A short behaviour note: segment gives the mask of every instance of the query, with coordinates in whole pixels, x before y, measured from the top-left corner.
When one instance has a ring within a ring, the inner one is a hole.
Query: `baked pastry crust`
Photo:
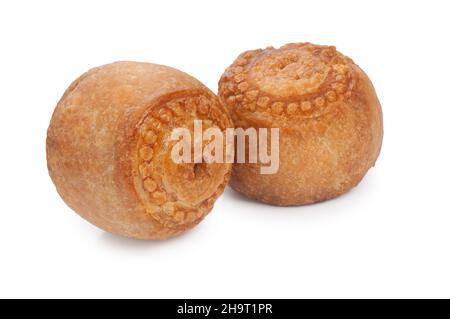
[[[223,163],[175,164],[169,155],[173,144],[169,137],[173,127],[191,127],[194,119],[199,119],[223,130],[232,125],[229,115],[215,95],[196,79],[178,70],[165,66],[147,63],[129,62],[117,62],[92,69],[84,74],[70,85],[57,105],[48,129],[47,142],[47,159],[49,173],[60,195],[69,206],[85,219],[108,232],[141,239],[162,239],[179,234],[199,223],[212,208],[216,199],[222,192],[229,178],[232,164]]]
[[[267,175],[260,175],[259,164],[234,164],[230,184],[232,188],[251,198],[275,205],[297,205],[317,202],[335,197],[347,191],[359,183],[369,168],[374,165],[381,149],[383,130],[381,107],[370,79],[351,59],[341,54],[332,46],[321,46],[308,43],[291,43],[276,49],[272,47],[244,52],[226,69],[219,82],[219,97],[229,110],[237,127],[280,128],[280,166],[277,174]]]

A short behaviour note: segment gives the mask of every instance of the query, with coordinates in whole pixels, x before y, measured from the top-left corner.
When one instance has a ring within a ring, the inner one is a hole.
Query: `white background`
[[[450,297],[450,207],[449,203],[450,157],[450,82],[449,1],[328,1],[159,1],[104,1],[41,1],[0,1],[0,132],[1,146],[0,171],[0,297],[157,297],[161,298],[228,297],[361,297]],[[58,196],[47,172],[45,157],[46,130],[54,107],[69,83],[89,68],[118,60],[146,61],[169,65],[188,72],[216,91],[219,76],[242,50],[303,41],[334,45],[365,69],[375,86],[384,111],[385,137],[380,159],[359,186],[346,195],[324,203],[302,207],[278,208],[248,201],[230,189],[218,200],[212,212],[200,225],[184,235],[164,242],[145,242],[112,236],[90,225],[69,209]]]

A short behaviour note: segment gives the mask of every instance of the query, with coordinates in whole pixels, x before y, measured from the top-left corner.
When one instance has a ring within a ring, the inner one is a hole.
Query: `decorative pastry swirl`
[[[183,127],[189,128],[193,136],[193,120],[201,120],[204,127],[218,127],[224,132],[226,128],[232,126],[227,113],[222,110],[216,99],[199,92],[198,95],[186,95],[172,98],[151,109],[144,117],[138,126],[140,137],[138,143],[138,158],[137,167],[140,178],[136,186],[149,214],[166,227],[175,228],[188,223],[195,223],[202,219],[211,208],[215,200],[222,192],[229,178],[229,167],[220,164],[210,163],[174,163],[170,157],[173,143],[168,139],[173,129]]]
[[[279,49],[269,48],[243,52],[225,72],[219,82],[220,89],[219,96],[229,107],[236,108],[237,113],[259,112],[274,118],[288,115],[290,119],[318,117],[325,113],[334,103],[350,98],[352,89],[352,71],[348,64],[351,60],[336,51],[335,47],[313,45],[309,43],[286,44]]]

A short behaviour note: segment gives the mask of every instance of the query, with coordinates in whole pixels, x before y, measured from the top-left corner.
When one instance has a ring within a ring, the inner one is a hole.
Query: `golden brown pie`
[[[234,164],[230,184],[232,188],[251,198],[275,205],[296,205],[312,203],[332,198],[346,192],[360,182],[370,167],[374,165],[380,151],[383,133],[382,116],[381,108],[373,86],[367,75],[349,58],[341,54],[332,46],[321,46],[308,43],[286,44],[279,49],[271,48],[243,52],[224,73],[219,82],[219,97],[230,111],[236,127],[279,128],[279,148],[280,156],[278,173],[272,174],[261,174],[259,168],[261,163],[250,163]]]
[[[212,208],[217,197],[222,193],[230,175],[231,163],[175,163],[171,157],[171,150],[174,143],[169,137],[172,130],[177,127],[188,127],[191,131],[194,119],[202,120],[205,125],[222,129],[232,126],[229,115],[214,94],[197,80],[185,73],[169,67],[149,63],[127,62],[119,62],[91,69],[71,84],[57,105],[48,130],[47,143],[47,157],[49,173],[60,195],[69,206],[85,219],[108,232],[143,239],[161,239],[176,235],[198,224]]]

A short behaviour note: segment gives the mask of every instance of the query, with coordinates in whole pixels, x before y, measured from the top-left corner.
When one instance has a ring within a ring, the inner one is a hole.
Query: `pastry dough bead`
[[[241,66],[237,66],[233,68],[232,67],[232,72],[237,75],[242,73],[244,70],[245,69]]]
[[[212,198],[210,198],[206,200],[201,204],[201,208],[202,206],[205,210],[206,209],[212,206],[214,202],[214,199]]]
[[[179,223],[185,220],[186,216],[185,212],[181,211],[177,211],[176,213],[175,211],[174,217],[174,221]],[[170,210],[164,210],[169,213],[174,213],[174,211]]]
[[[245,91],[249,88],[249,84],[246,82],[242,82],[238,84],[237,88],[243,93],[245,93]]]
[[[325,94],[326,96],[327,101],[331,102],[335,102],[337,100],[337,96],[335,91],[331,90],[329,91]]]
[[[156,191],[151,194],[151,197],[156,204],[160,205],[164,204],[167,200],[167,194],[163,191]]]
[[[158,117],[163,123],[167,124],[171,122],[173,117],[171,111],[165,108],[161,108],[158,113]]]
[[[147,191],[151,193],[152,192],[156,190],[157,186],[156,182],[152,179],[150,178],[146,178],[144,181],[144,186]]]
[[[193,222],[197,219],[199,218],[199,214],[193,211],[188,211],[183,214],[183,218],[187,221],[185,222]]]
[[[228,81],[223,85],[222,90],[222,94],[224,98],[226,98],[234,94],[236,87],[235,82],[226,80]]]
[[[237,83],[239,83],[245,80],[246,76],[244,73],[240,73],[234,76],[235,83],[236,82]]]
[[[250,50],[245,52],[241,54],[241,57],[247,60],[247,64],[250,58],[251,59],[257,55],[259,53],[263,51],[262,49],[258,49],[254,50]]]
[[[282,102],[276,102],[272,104],[271,109],[272,113],[278,115],[283,113],[284,105],[284,103]]]
[[[266,96],[262,96],[264,97],[260,97],[257,101],[257,105],[262,108],[266,108],[269,104],[270,100],[270,98]]]
[[[198,102],[197,104],[197,99],[191,98],[187,98],[184,102],[185,105],[185,109],[189,111],[190,112],[196,113],[197,112]]]
[[[287,114],[292,115],[293,115],[297,112],[298,108],[299,108],[298,103],[292,102],[294,103],[289,103],[286,110]]]
[[[307,112],[305,111],[309,111],[312,107],[312,103],[309,101],[304,101],[302,102],[301,103],[301,110]]]
[[[317,97],[314,101],[314,105],[320,108],[320,107],[324,107],[326,103],[326,100],[321,96]]]
[[[210,102],[206,97],[202,96],[199,101],[198,104],[198,112],[203,115],[208,114],[211,102],[210,104]]]
[[[148,130],[143,133],[143,137],[144,141],[148,144],[153,144],[155,143],[157,139],[157,136],[152,130]]]
[[[257,90],[249,90],[251,91],[247,91],[245,95],[247,97],[249,101],[255,101],[257,98],[259,94],[259,91]]]
[[[145,132],[149,130],[150,129],[154,129],[155,131],[159,131],[162,129],[163,125],[156,117],[152,117],[146,121],[146,125],[143,128],[143,129]]]
[[[140,158],[146,161],[150,161],[152,159],[154,151],[153,150],[150,146],[142,146],[139,151]]]
[[[342,83],[336,83],[332,85],[332,86],[338,94],[344,94],[347,90],[346,86]]]
[[[208,114],[209,109],[207,105],[200,105],[199,108],[199,112],[202,114]]]
[[[329,47],[324,49],[319,52],[321,53],[319,53],[322,60],[323,60],[326,62],[330,62],[334,56],[335,56],[337,51],[336,52],[336,47],[332,46]]]
[[[182,106],[183,104],[179,102],[178,103],[170,104],[169,105],[169,106],[173,113],[176,117],[184,117],[186,113],[185,112],[184,108]]]
[[[235,62],[235,64],[239,66],[243,66],[247,64],[248,63],[247,59],[243,58],[244,57],[239,57]]]

